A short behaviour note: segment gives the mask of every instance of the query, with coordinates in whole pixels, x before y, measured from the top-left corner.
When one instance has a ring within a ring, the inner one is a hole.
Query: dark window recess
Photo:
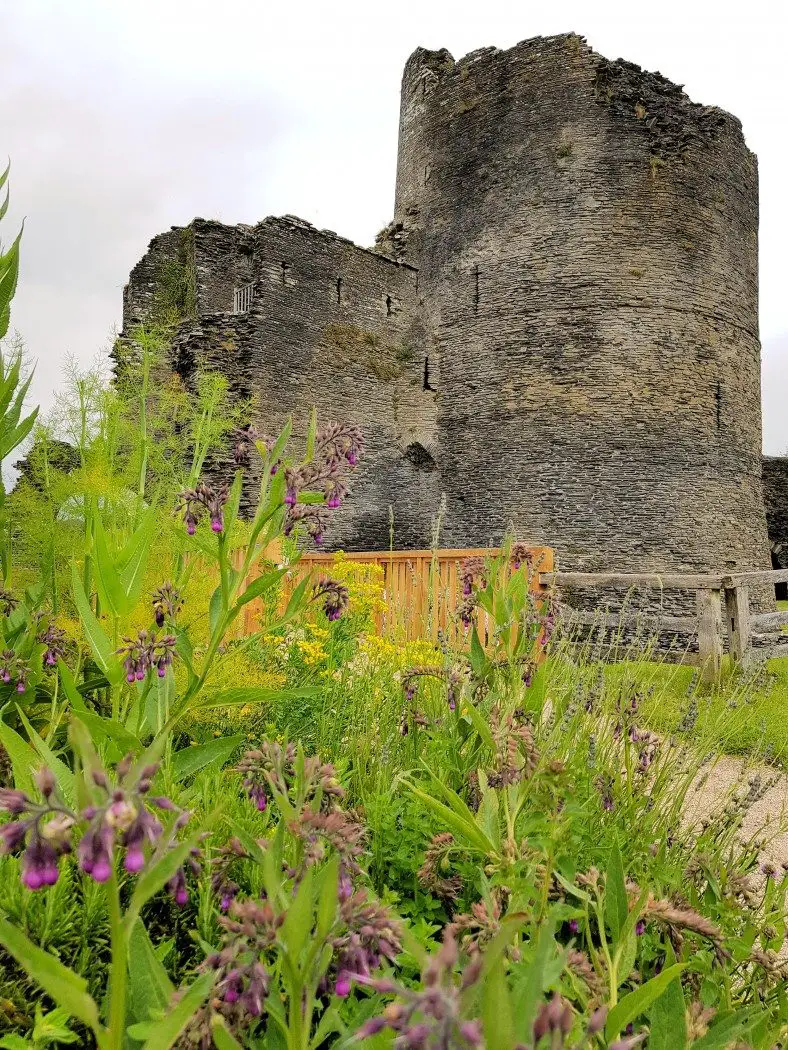
[[[281,262],[281,282],[284,286],[287,282],[287,274],[290,267],[286,262]]]
[[[716,399],[716,424],[718,431],[721,427],[722,401],[722,392],[721,381],[718,380],[716,386],[715,401]]]
[[[405,451],[405,458],[409,460],[417,469],[429,472],[435,470],[436,464],[432,455],[420,442],[414,442],[407,447]]]
[[[788,601],[788,583],[783,582],[775,584],[775,599],[778,601]],[[772,549],[771,558],[772,568],[776,570],[784,568],[781,564],[776,552]]]
[[[479,268],[477,264],[473,270],[473,312],[478,314],[480,295],[480,291]]]
[[[341,303],[342,290],[342,286],[343,282],[341,277],[336,278],[336,299],[337,303]]]
[[[423,390],[428,391],[435,391],[434,387],[430,385],[429,358],[425,356],[423,382]]]
[[[386,307],[387,316],[391,316],[393,311],[392,310],[392,300],[390,296],[387,296],[385,301]]]

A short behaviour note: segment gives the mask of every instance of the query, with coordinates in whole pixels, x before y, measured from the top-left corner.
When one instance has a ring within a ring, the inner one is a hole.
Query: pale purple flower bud
[[[350,975],[344,971],[338,975],[335,987],[335,993],[338,997],[343,998],[349,994],[351,987],[351,980]]]
[[[13,815],[18,815],[27,811],[32,802],[25,793],[19,790],[6,788],[0,788],[0,810],[3,810]]]

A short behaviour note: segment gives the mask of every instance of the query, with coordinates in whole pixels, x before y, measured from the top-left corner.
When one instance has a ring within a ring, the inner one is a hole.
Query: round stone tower
[[[679,87],[628,62],[604,60],[575,35],[526,41],[510,50],[484,49],[457,62],[446,52],[415,51],[404,70],[394,227],[403,257],[417,265],[428,337],[428,373],[439,405],[436,456],[448,502],[441,545],[464,546],[497,542],[510,522],[521,538],[555,545],[564,569],[701,571],[770,565],[761,486],[760,356],[757,309],[757,167],[736,119],[722,111],[692,103]]]

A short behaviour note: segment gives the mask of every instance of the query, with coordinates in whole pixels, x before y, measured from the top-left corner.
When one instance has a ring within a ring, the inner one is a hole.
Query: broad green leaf
[[[512,1002],[510,996],[502,960],[498,958],[496,966],[486,975],[481,991],[482,1018],[486,1050],[510,1050],[517,1043]]]
[[[29,795],[35,795],[33,772],[39,768],[41,764],[37,754],[31,746],[13,729],[0,720],[0,741],[11,761],[14,783],[15,787]]]
[[[653,1003],[649,1012],[649,1050],[685,1050],[687,1039],[685,1003],[680,977],[676,976],[670,983],[660,996]],[[675,965],[675,954],[669,944],[665,961],[670,965]]]
[[[75,800],[74,779],[73,773],[52,751],[32,726],[21,708],[17,707],[18,713],[27,733],[32,746],[39,756],[38,767],[45,765],[49,767],[54,775],[63,798],[69,805],[73,805]]]
[[[5,459],[25,440],[31,431],[36,421],[39,411],[37,406],[31,414],[15,427],[10,433],[4,434],[0,446],[0,459]]]
[[[471,635],[470,651],[469,655],[472,669],[477,678],[481,678],[486,670],[487,666],[487,658],[478,636],[478,631],[474,624]]]
[[[120,579],[129,609],[136,604],[143,584],[151,546],[151,540],[156,520],[157,509],[151,506],[143,517],[142,522],[124,548],[119,557]]]
[[[518,986],[515,997],[515,1009],[514,1013],[519,1039],[524,1043],[530,1040],[532,1033],[532,1028],[545,986],[545,975],[549,959],[556,954],[556,944],[554,935],[555,925],[554,919],[550,917],[542,924],[537,936],[535,952],[528,968],[526,979]]]
[[[316,934],[318,941],[326,938],[336,920],[338,899],[339,861],[338,857],[335,853],[326,865],[322,873],[322,885],[319,892],[317,911]]]
[[[263,574],[255,579],[238,598],[236,605],[238,610],[247,603],[257,598],[262,594],[274,587],[279,581],[289,570],[290,566],[284,566],[275,570]]]
[[[310,867],[298,887],[295,898],[289,908],[284,922],[280,930],[279,937],[289,952],[293,966],[297,967],[299,955],[307,942],[313,935],[313,898],[314,868]]]
[[[211,1033],[213,1041],[217,1050],[243,1050],[242,1046],[228,1030],[222,1017],[218,1014],[213,1014],[211,1021]]]
[[[212,634],[215,631],[223,610],[223,597],[221,584],[219,584],[214,591],[211,597],[209,605],[209,628]]]
[[[735,1040],[750,1032],[762,1019],[763,1015],[762,1010],[755,1008],[745,1008],[730,1014],[717,1016],[706,1034],[692,1044],[692,1050],[727,1050]]]
[[[623,997],[609,1013],[605,1027],[605,1034],[608,1039],[618,1036],[625,1027],[648,1009],[651,1005],[665,990],[668,986],[685,968],[685,964],[676,964],[665,969],[660,973],[632,992]]]
[[[224,509],[223,513],[225,528],[225,533],[230,529],[237,518],[241,499],[243,483],[243,476],[241,471],[237,471],[234,478]]]
[[[35,944],[23,933],[4,918],[0,918],[0,943],[14,958],[22,969],[57,1003],[99,1035],[101,1031],[97,1007],[87,990],[87,982],[62,964],[52,955]]]
[[[171,767],[171,774],[175,782],[183,780],[209,765],[214,764],[219,768],[227,761],[233,752],[244,740],[244,736],[241,734],[219,738],[198,746],[184,748],[173,755]]]
[[[606,881],[605,908],[605,915],[613,937],[614,946],[618,940],[623,926],[627,919],[628,913],[628,900],[627,896],[624,871],[618,842],[614,841],[609,858]]]
[[[85,713],[87,709],[84,698],[77,688],[73,674],[70,669],[60,656],[58,659],[57,667],[61,685],[63,690],[73,709],[80,713]]]
[[[96,575],[96,584],[102,607],[119,619],[127,615],[129,607],[124,588],[112,557],[100,513],[94,510],[93,519],[94,547]]]
[[[109,639],[93,613],[77,570],[76,564],[72,568],[72,586],[74,601],[81,620],[85,634],[97,664],[112,685],[119,686],[124,679],[121,661],[115,656]]]
[[[70,1044],[78,1041],[81,1037],[69,1029],[68,1025],[71,1015],[68,1010],[59,1007],[45,1014],[37,1003],[33,1036],[34,1042],[54,1042]]]
[[[0,1047],[4,1050],[34,1050],[34,1044],[20,1036],[15,1034],[9,1034],[0,1038]]]
[[[133,1026],[128,1029],[128,1034],[135,1038],[139,1037],[136,1032],[144,1028],[147,1036],[142,1050],[170,1050],[193,1015],[209,996],[215,980],[215,974],[207,973],[198,977],[175,1006],[162,1018],[156,1021],[152,1032],[147,1035],[147,1026]]]
[[[138,919],[131,930],[128,947],[129,990],[132,1013],[135,1020],[145,1021],[153,1019],[165,1012],[173,995],[174,988],[163,965],[157,956],[142,920]]]
[[[435,799],[403,777],[403,782],[408,790],[417,797],[430,809],[443,820],[445,824],[464,840],[463,844],[472,846],[487,856],[495,856],[496,851],[494,845],[478,826],[474,819],[467,819],[460,816],[450,807]]]
[[[494,751],[495,749],[495,742],[487,720],[483,717],[469,698],[464,704],[462,709],[464,716],[468,718],[471,723],[486,746]]]
[[[278,623],[284,623],[290,620],[300,611],[306,591],[311,582],[311,575],[306,575],[294,589],[288,601],[284,614],[279,619]]]
[[[122,756],[130,752],[137,753],[142,747],[141,741],[121,724],[111,719],[105,718],[85,710],[79,713],[79,717],[89,730],[93,741],[96,746],[102,745],[106,740],[110,740],[117,744]]]

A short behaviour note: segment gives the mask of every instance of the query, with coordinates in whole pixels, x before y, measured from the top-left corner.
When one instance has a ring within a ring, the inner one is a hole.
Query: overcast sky
[[[508,47],[528,37],[576,30],[607,58],[625,57],[683,84],[693,100],[726,108],[742,119],[748,144],[760,157],[761,328],[764,382],[764,448],[773,454],[788,451],[788,308],[784,278],[788,220],[786,172],[788,168],[788,78],[780,0],[668,0],[646,5],[610,0],[557,0],[529,4],[489,0],[109,0],[0,0],[0,152],[12,158],[12,208],[3,224],[4,239],[26,215],[21,284],[11,319],[39,364],[34,394],[50,404],[66,353],[88,362],[107,344],[112,327],[120,321],[122,286],[153,234],[200,216],[231,222],[256,222],[267,215],[292,213],[367,245],[392,215],[400,81],[403,63],[416,46],[447,47],[456,57],[482,46]]]

